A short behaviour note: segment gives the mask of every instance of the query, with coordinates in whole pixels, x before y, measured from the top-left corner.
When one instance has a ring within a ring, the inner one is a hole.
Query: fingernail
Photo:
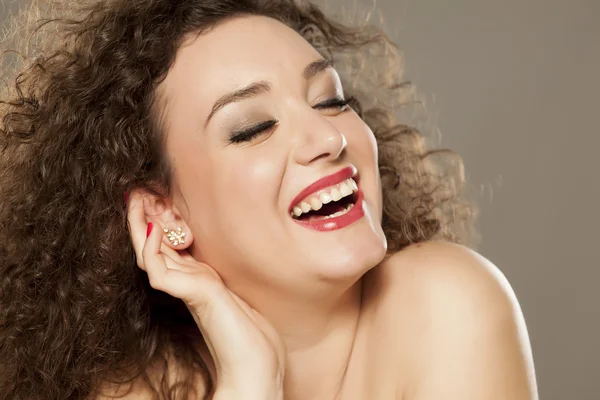
[[[153,227],[153,223],[149,222],[151,223],[148,223],[147,230],[147,235],[146,235],[148,238],[151,233]]]
[[[127,205],[128,199],[128,194],[129,196],[128,192],[124,192],[123,199],[124,197],[124,204]]]

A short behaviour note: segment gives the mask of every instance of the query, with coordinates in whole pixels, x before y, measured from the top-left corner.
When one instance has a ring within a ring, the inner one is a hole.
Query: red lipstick
[[[363,192],[359,189],[356,202],[348,212],[340,216],[331,218],[311,221],[294,219],[295,222],[305,227],[324,232],[327,231],[331,231],[343,228],[359,220],[364,216],[363,201]]]
[[[325,188],[329,187],[344,181],[355,176],[357,171],[354,166],[350,166],[343,169],[338,172],[325,177],[313,183],[301,191],[292,201],[288,209],[288,214],[292,211],[293,207],[302,200],[313,193]]]
[[[295,222],[304,227],[320,231],[331,231],[343,228],[361,219],[365,213],[363,206],[364,195],[360,188],[355,194],[356,200],[350,209],[345,214],[334,217],[330,217],[319,219],[300,219],[292,218]],[[292,211],[294,206],[307,197],[314,193],[344,181],[350,178],[358,179],[357,175],[357,171],[355,167],[349,166],[336,173],[325,177],[313,183],[299,193],[291,203],[288,212]]]

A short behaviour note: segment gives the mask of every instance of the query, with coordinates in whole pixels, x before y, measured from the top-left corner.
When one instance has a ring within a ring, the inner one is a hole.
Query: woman
[[[459,198],[459,180],[437,170],[419,132],[394,121],[393,109],[407,101],[407,85],[400,84],[399,56],[385,35],[373,28],[352,29],[331,21],[310,3],[278,0],[112,0],[80,5],[77,15],[52,22],[37,32],[43,52],[21,72],[3,101],[0,245],[2,287],[0,297],[0,397],[9,399],[200,398],[227,399],[533,399],[536,391],[530,350],[522,314],[507,282],[487,260],[457,243],[465,239],[456,227],[467,226],[471,208]]]

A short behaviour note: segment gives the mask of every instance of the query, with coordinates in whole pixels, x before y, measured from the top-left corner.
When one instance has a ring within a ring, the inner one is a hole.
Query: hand
[[[215,399],[282,399],[285,358],[284,346],[277,333],[267,320],[227,288],[215,270],[206,264],[198,262],[186,251],[177,251],[162,242],[163,228],[157,221],[147,225],[143,204],[143,200],[141,196],[131,196],[128,206],[128,226],[135,251],[138,266],[148,274],[150,285],[154,288],[184,301],[200,329],[215,364],[217,376]]]

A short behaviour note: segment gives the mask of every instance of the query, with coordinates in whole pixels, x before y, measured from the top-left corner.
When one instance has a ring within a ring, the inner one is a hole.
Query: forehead
[[[208,32],[198,36],[193,36],[182,44],[178,52],[174,63],[163,84],[163,89],[171,99],[180,97],[172,92],[176,90],[181,95],[209,97],[215,98],[229,90],[235,90],[241,86],[260,80],[268,80],[277,85],[278,80],[286,81],[290,78],[302,79],[302,71],[307,64],[319,58],[319,53],[303,38],[295,31],[279,21],[263,16],[241,16],[224,22]]]

